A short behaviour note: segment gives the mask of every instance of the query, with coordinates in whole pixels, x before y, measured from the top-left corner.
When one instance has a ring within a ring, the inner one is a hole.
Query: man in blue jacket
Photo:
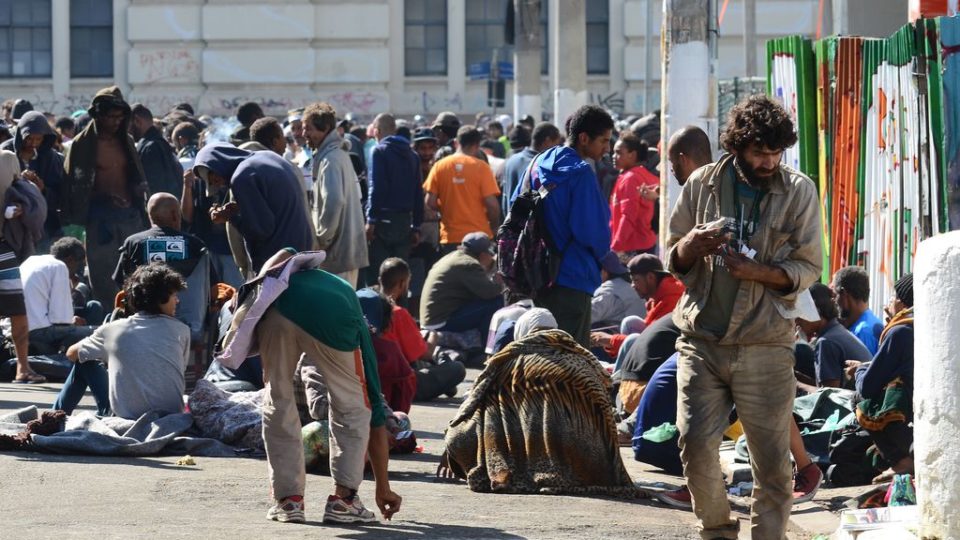
[[[228,187],[234,200],[213,206],[210,211],[211,221],[218,224],[229,222],[240,231],[254,271],[259,271],[265,261],[279,250],[289,246],[301,252],[311,250],[314,244],[313,230],[308,219],[302,186],[291,164],[273,152],[249,152],[225,143],[206,145],[197,153],[193,173],[206,182],[208,195],[212,197],[224,187]]]
[[[538,294],[535,304],[552,312],[558,323],[558,327],[572,335],[582,346],[589,347],[592,294],[601,283],[600,262],[609,250],[611,237],[609,208],[600,191],[593,164],[601,159],[609,151],[614,123],[609,114],[600,107],[588,105],[580,108],[569,117],[566,125],[567,145],[554,147],[544,152],[538,160],[531,180],[533,189],[547,188],[548,193],[545,199],[546,223],[549,234],[562,256],[558,275],[553,286]],[[519,186],[513,200],[521,190],[529,189],[529,186]]]
[[[368,285],[377,283],[379,268],[383,261],[392,256],[407,260],[411,247],[419,242],[419,228],[423,219],[423,201],[422,182],[419,156],[410,148],[410,141],[396,135],[396,122],[392,115],[384,113],[377,116],[374,121],[374,133],[378,143],[373,152],[367,180],[368,190],[366,236],[369,248],[369,265],[366,270],[365,280]]]

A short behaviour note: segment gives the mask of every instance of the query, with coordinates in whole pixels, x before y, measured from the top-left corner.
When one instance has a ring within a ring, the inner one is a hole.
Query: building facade
[[[468,77],[469,66],[492,58],[511,61],[514,49],[504,41],[508,0],[258,0],[0,0],[0,98],[28,98],[36,108],[62,115],[86,107],[96,89],[117,83],[131,101],[143,102],[159,115],[178,102],[189,102],[201,113],[230,116],[243,101],[258,101],[269,114],[278,114],[320,99],[332,103],[340,113],[366,118],[384,110],[407,116],[450,110],[466,114],[487,111],[487,82]],[[658,108],[660,92],[660,0],[586,0],[586,83],[589,100],[624,115]],[[766,38],[790,34],[815,35],[819,17],[817,0],[757,0],[757,59],[763,63]],[[744,75],[742,2],[731,2],[720,25],[718,79]],[[542,78],[542,108],[552,112],[550,50],[563,44],[563,36],[548,27],[548,13],[564,0],[543,0],[541,10]],[[505,112],[512,112],[512,83],[507,83]],[[757,73],[763,75],[766,67],[757,65]]]

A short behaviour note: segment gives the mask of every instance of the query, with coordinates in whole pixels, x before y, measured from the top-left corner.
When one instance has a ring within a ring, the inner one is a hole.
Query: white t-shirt
[[[56,324],[72,324],[74,315],[69,271],[65,263],[48,254],[28,257],[20,266],[20,270],[29,328],[30,331],[46,328]]]

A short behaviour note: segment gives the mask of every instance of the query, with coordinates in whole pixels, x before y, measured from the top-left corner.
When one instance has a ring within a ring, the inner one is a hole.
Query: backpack
[[[511,206],[506,219],[497,231],[498,260],[498,273],[509,290],[513,293],[534,299],[540,291],[553,285],[559,272],[562,253],[558,250],[549,233],[545,219],[545,199],[550,190],[542,186],[537,190],[532,189],[532,178],[537,158],[534,158],[521,179],[520,186],[529,185],[531,189],[521,192]]]

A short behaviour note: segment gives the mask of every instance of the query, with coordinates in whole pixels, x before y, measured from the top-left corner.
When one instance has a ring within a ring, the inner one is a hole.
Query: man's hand
[[[591,332],[590,337],[590,342],[591,346],[598,347],[609,347],[612,335],[607,333],[601,332]]]
[[[87,325],[87,323],[85,319],[81,317],[77,316],[73,316],[73,324],[76,326],[83,326]]]
[[[441,454],[440,459],[436,473],[436,478],[447,481],[456,480],[456,477],[449,465],[449,455],[446,450]]]
[[[186,170],[183,175],[183,188],[185,192],[192,192],[192,190],[196,180],[196,176],[194,174],[192,169]]]
[[[368,222],[365,226],[366,241],[370,242],[374,239],[375,233],[375,224]]]
[[[855,377],[856,370],[864,363],[859,361],[853,360],[846,360],[845,365],[844,372],[848,380],[853,380]]]
[[[654,201],[659,199],[660,193],[660,185],[647,185],[645,184],[640,186],[639,191],[640,196],[644,199],[650,201]]]
[[[378,489],[375,494],[375,500],[385,520],[390,520],[400,509],[402,501],[402,497],[393,491],[388,489],[382,490]]]
[[[224,224],[239,211],[239,206],[234,200],[225,205],[212,207],[210,212],[211,222],[218,224]]]
[[[740,253],[733,252],[731,248],[727,247],[722,249],[720,255],[728,269],[731,277],[740,280],[755,281],[759,281],[759,277],[763,269],[762,265]]]
[[[37,175],[35,171],[31,170],[25,170],[22,174],[23,178],[27,180],[36,185],[38,189],[42,191],[45,189],[45,185],[42,179]]]
[[[697,226],[685,235],[677,244],[675,266],[683,273],[689,270],[697,260],[717,252],[720,246],[727,240],[726,235],[722,234],[722,229],[717,227]]]

